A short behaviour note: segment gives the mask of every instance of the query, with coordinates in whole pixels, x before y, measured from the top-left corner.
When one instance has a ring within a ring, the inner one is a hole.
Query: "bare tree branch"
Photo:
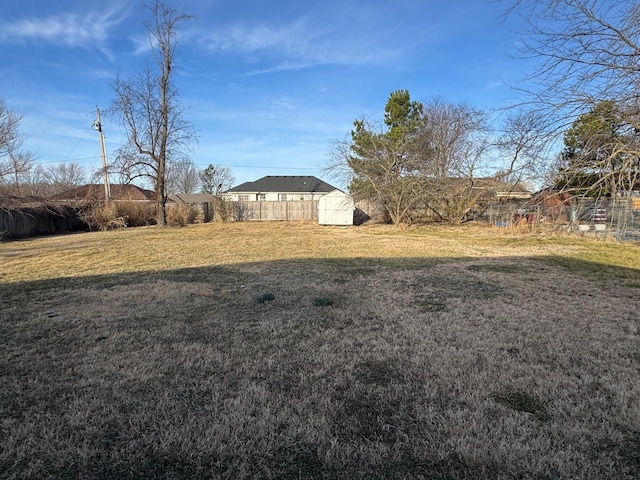
[[[128,80],[115,79],[113,86],[116,98],[109,112],[119,116],[127,133],[128,144],[119,150],[116,163],[125,176],[131,179],[143,176],[149,179],[154,186],[156,197],[156,213],[158,226],[166,226],[167,169],[169,163],[185,157],[190,143],[195,137],[193,126],[185,117],[184,110],[178,100],[178,93],[173,79],[174,59],[177,43],[178,24],[192,17],[180,13],[157,0],[148,8],[153,20],[145,24],[149,37],[155,69],[148,67],[140,74]]]
[[[200,172],[200,176],[201,192],[214,195],[218,195],[232,187],[236,180],[234,175],[230,167],[210,164]]]
[[[597,143],[600,154],[607,151],[609,157],[600,159],[599,176],[592,178],[591,193],[605,190],[612,195],[621,194],[620,187],[628,182],[620,182],[620,176],[637,177],[640,151],[637,133],[640,129],[640,4],[632,0],[519,0],[510,2],[506,16],[518,15],[529,27],[523,32],[520,50],[524,58],[540,60],[535,70],[524,80],[528,87],[519,87],[525,95],[525,101],[544,118],[547,132],[555,134],[556,142],[583,116],[595,110],[604,102],[613,102],[617,111],[618,122],[627,132],[616,137],[615,144],[606,149],[596,137],[591,141],[585,138],[582,154],[589,156],[589,143]],[[584,170],[570,172],[566,163],[560,169],[565,185],[578,184],[569,177],[586,179]],[[603,185],[610,185],[604,190]]]
[[[180,194],[191,194],[197,192],[200,187],[200,173],[191,160],[187,158],[169,162],[167,166],[167,195]]]
[[[464,222],[483,196],[494,189],[496,183],[507,178],[515,178],[518,183],[524,173],[533,171],[532,163],[540,158],[539,144],[528,131],[534,117],[515,117],[498,145],[494,141],[494,134],[488,126],[488,117],[485,112],[463,104],[452,104],[438,97],[407,109],[411,103],[403,90],[391,94],[387,107],[386,128],[364,119],[356,120],[350,138],[333,142],[325,170],[349,184],[350,193],[357,199],[365,199],[376,202],[394,224],[410,222],[422,210],[434,211],[441,219],[454,223]],[[512,157],[507,165],[496,163],[494,154],[497,146],[504,152],[508,150]]]

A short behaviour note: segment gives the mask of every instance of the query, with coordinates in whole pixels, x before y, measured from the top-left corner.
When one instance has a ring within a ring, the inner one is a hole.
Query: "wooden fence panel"
[[[235,202],[234,208],[235,214],[236,221],[281,221],[304,220],[318,220],[318,201],[264,201],[262,202]]]
[[[4,209],[0,209],[0,238],[7,239],[25,238],[42,235],[48,235],[69,232],[85,231],[88,230],[87,224],[79,218],[77,209],[70,207],[56,207],[56,209],[34,208]]]

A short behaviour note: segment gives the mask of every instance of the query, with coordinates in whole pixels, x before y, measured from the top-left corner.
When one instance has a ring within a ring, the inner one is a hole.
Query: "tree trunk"
[[[164,161],[159,161],[158,176],[156,184],[156,218],[158,226],[162,227],[166,227],[166,215],[165,174]]]

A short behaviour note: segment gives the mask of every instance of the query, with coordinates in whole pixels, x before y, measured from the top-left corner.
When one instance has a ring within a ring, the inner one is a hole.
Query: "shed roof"
[[[337,188],[321,180],[314,176],[266,176],[253,182],[246,182],[228,190],[227,193],[251,192],[260,193],[268,192],[289,193],[327,193]]]

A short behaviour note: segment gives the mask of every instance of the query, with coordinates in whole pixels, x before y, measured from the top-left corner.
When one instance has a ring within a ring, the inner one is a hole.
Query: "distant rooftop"
[[[50,200],[65,201],[101,201],[105,200],[105,193],[104,184],[88,184],[75,188],[71,189],[49,197]],[[110,199],[115,200],[144,201],[154,201],[156,197],[153,191],[143,189],[135,185],[129,184],[112,184],[110,187]]]
[[[327,193],[337,189],[337,188],[321,180],[314,176],[266,176],[253,182],[247,182],[232,188],[227,191],[229,193],[248,192],[255,193],[269,192],[288,193]]]
[[[169,196],[169,200],[178,203],[194,204],[197,203],[209,203],[213,202],[216,198],[213,194],[205,194],[199,193],[201,194],[177,194]]]

